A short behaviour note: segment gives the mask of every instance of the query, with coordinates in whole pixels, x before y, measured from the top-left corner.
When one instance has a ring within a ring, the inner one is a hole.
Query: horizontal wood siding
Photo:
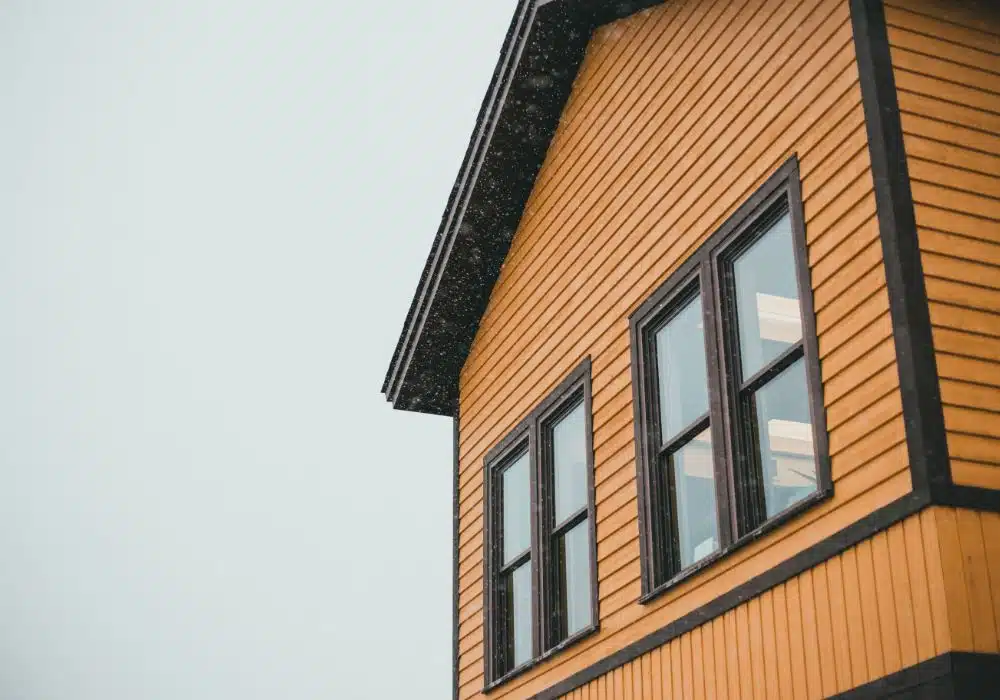
[[[894,0],[885,7],[923,265],[930,308],[953,476],[957,483],[1000,488],[1000,9],[987,9],[988,3]]]
[[[840,693],[950,651],[997,652],[1000,629],[1000,519],[1000,515],[934,507],[910,518],[762,595],[577,690],[564,698],[660,700],[718,698],[755,700],[821,698]]]
[[[600,632],[490,693],[490,697],[527,697],[717,597],[910,490],[897,372],[848,2],[837,0],[677,0],[604,27],[596,33],[460,378],[460,698],[479,697],[483,687],[483,457],[586,356],[592,357]],[[799,157],[835,488],[834,498],[645,606],[639,604],[640,577],[628,315],[793,153]],[[678,646],[678,659],[705,652]]]

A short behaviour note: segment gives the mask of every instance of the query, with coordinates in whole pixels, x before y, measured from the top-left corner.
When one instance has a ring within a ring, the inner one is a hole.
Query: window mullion
[[[743,456],[744,462],[741,468],[744,483],[742,488],[744,504],[743,513],[742,534],[753,530],[766,520],[766,507],[764,491],[764,474],[760,455],[757,446],[759,441],[757,411],[753,401],[753,392],[736,390],[736,420],[740,428],[737,438],[737,448]]]
[[[720,547],[725,548],[734,541],[736,532],[733,473],[731,457],[731,441],[728,437],[724,392],[725,367],[720,360],[720,344],[719,321],[721,313],[718,276],[710,255],[706,255],[700,266],[703,298],[703,320],[705,331],[707,374],[709,389],[709,413],[713,450]]]
[[[556,612],[555,602],[556,590],[556,565],[552,543],[552,534],[555,516],[555,483],[554,466],[551,462],[552,452],[552,439],[550,431],[537,422],[533,426],[538,446],[536,476],[539,485],[538,494],[539,499],[537,507],[532,511],[538,525],[538,571],[539,593],[537,598],[538,604],[538,628],[539,642],[538,653],[543,653],[551,646],[555,624],[553,616]]]
[[[545,585],[543,571],[546,567],[542,560],[547,554],[542,542],[543,538],[541,516],[543,511],[541,469],[542,460],[539,430],[536,420],[532,420],[529,430],[529,463],[530,487],[531,569],[532,591],[532,655],[535,659],[541,654],[547,625],[544,618],[545,607],[544,603]]]
[[[730,452],[730,468],[733,493],[731,498],[734,508],[732,515],[734,540],[756,528],[765,511],[761,469],[757,453],[756,418],[745,393],[741,388],[744,383],[739,323],[736,305],[736,282],[729,257],[719,257],[713,267],[719,281],[717,286],[719,319],[717,328],[720,336],[719,351],[723,366],[724,397],[727,414],[727,446]]]

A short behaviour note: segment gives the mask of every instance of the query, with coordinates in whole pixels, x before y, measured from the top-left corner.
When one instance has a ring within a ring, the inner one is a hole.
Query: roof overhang
[[[658,4],[665,0],[521,0],[517,7],[457,179],[453,187],[381,391],[396,409],[453,416],[457,402],[459,376],[551,141],[593,32],[600,26]]]

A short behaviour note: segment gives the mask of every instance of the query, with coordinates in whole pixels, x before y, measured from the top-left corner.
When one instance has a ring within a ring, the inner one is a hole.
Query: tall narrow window
[[[797,286],[791,220],[787,211],[772,221],[763,220],[760,234],[749,237],[744,246],[723,257],[724,299],[732,307],[726,317],[736,317],[737,322],[729,326],[730,343],[740,362],[732,362],[739,376],[735,410],[736,423],[744,428],[737,435],[737,463],[739,491],[749,527],[755,527],[818,491],[818,482],[805,367],[801,308]]]
[[[585,410],[581,389],[579,398],[571,398],[566,407],[549,422],[543,424],[542,470],[544,483],[551,489],[546,516],[548,550],[551,561],[548,567],[549,612],[550,618],[548,646],[554,646],[589,627],[593,620],[590,572],[592,567],[589,516],[590,509],[587,449]]]
[[[832,489],[827,453],[825,425],[796,159],[791,159],[631,317],[644,597],[657,593],[707,563],[828,495]]]
[[[651,475],[651,489],[662,506],[653,525],[664,545],[657,550],[656,567],[664,573],[685,569],[718,549],[718,538],[714,469],[711,439],[703,307],[700,291],[696,288],[684,292],[659,325],[654,327],[651,359],[656,377],[655,421],[659,438],[654,471]]]
[[[503,469],[500,476],[501,490],[499,495],[502,503],[502,522],[500,528],[501,552],[498,589],[500,593],[500,638],[502,642],[499,649],[503,665],[514,668],[530,660],[532,653],[531,566],[531,492],[528,454],[525,450]]]
[[[596,629],[596,593],[592,441],[591,432],[590,360],[583,363],[486,457],[487,559],[486,608],[488,685],[499,683]]]

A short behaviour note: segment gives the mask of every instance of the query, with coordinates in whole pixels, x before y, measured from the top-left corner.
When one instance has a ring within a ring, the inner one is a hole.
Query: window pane
[[[708,411],[708,385],[701,297],[699,295],[689,303],[655,334],[658,374],[659,403],[661,434],[661,443],[666,443]]]
[[[584,405],[581,403],[552,428],[552,450],[554,477],[555,503],[555,524],[560,524],[569,516],[583,508],[587,503],[587,471]]]
[[[559,543],[558,561],[562,563],[560,574],[561,580],[560,584],[561,602],[563,606],[565,625],[564,633],[567,638],[591,625],[591,589],[590,568],[591,554],[589,544],[589,521],[585,520],[561,537]]]
[[[531,565],[530,561],[515,569],[511,576],[507,608],[510,612],[509,628],[510,632],[510,648],[513,654],[513,662],[511,668],[515,668],[528,661],[532,658],[531,607]]]
[[[790,346],[801,341],[802,329],[790,219],[786,213],[773,227],[736,259],[734,263],[741,359],[744,379],[748,379],[779,356]]]
[[[529,458],[527,452],[502,472],[503,504],[503,560],[505,564],[511,562],[530,547],[530,504]]]
[[[771,517],[817,491],[817,476],[804,361],[799,360],[762,388],[753,396],[757,417],[767,517]]]
[[[715,483],[710,430],[705,430],[679,450],[667,457],[668,481],[671,487],[671,502],[674,506],[674,523],[680,548],[680,565],[682,570],[718,550],[718,540]]]

